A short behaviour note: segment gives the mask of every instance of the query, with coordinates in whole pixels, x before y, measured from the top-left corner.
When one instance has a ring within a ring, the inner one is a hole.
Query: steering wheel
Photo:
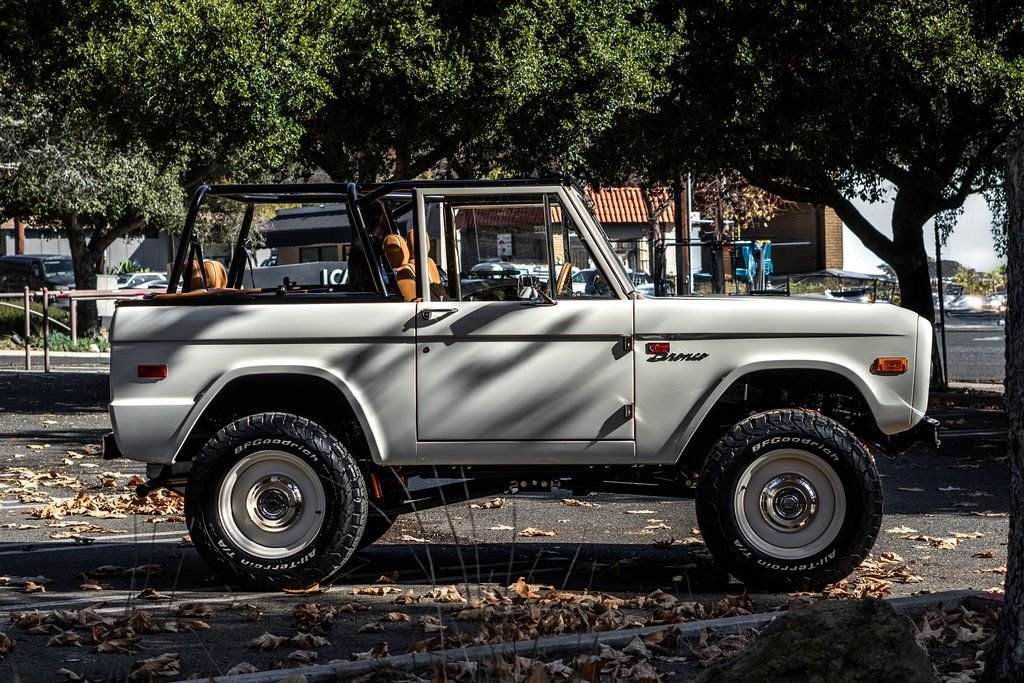
[[[559,298],[564,290],[565,290],[570,281],[572,265],[570,261],[566,261],[561,267],[556,280],[556,286],[554,290],[554,298]]]

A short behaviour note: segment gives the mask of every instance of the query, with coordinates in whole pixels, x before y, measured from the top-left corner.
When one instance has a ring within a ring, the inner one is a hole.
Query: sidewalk
[[[949,389],[957,391],[967,391],[980,393],[999,394],[1001,395],[1005,393],[1005,388],[1003,383],[999,382],[969,382],[949,381]],[[937,394],[941,392],[931,392]]]
[[[109,352],[69,352],[51,351],[49,355],[51,375],[72,372],[106,373],[109,371],[110,356]],[[0,350],[0,373],[17,373],[44,374],[44,355],[42,350],[33,348],[31,352],[31,370],[25,370],[25,350]]]

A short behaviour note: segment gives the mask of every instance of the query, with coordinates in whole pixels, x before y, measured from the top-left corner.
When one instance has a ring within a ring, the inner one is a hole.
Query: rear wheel
[[[367,491],[357,463],[338,439],[314,422],[285,413],[260,413],[237,421],[220,430],[203,448],[191,468],[186,489],[186,519],[193,542],[204,559],[224,577],[260,587],[273,588],[304,587],[327,579],[344,565],[355,550],[367,521]]]
[[[710,551],[733,575],[748,583],[786,589],[817,589],[846,577],[868,555],[881,525],[882,499],[879,478],[873,460],[861,442],[842,425],[819,414],[802,410],[777,410],[753,415],[737,425],[713,447],[697,485],[696,509],[700,528]]]

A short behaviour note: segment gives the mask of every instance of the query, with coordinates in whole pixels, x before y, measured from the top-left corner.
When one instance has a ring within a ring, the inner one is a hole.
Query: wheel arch
[[[216,430],[241,416],[262,412],[288,412],[317,422],[340,437],[353,436],[347,431],[354,426],[363,438],[349,447],[357,458],[381,462],[382,448],[375,435],[379,433],[372,415],[364,409],[364,402],[359,394],[344,378],[329,370],[314,366],[292,365],[279,365],[239,368],[223,375],[203,392],[191,414],[186,433],[174,455],[174,462],[188,460]]]
[[[811,360],[797,365],[790,361],[767,361],[739,368],[722,379],[698,405],[698,414],[688,419],[689,424],[694,426],[676,462],[695,473],[699,471],[711,447],[731,426],[751,413],[771,408],[794,407],[808,407],[801,400],[812,389],[817,393],[846,395],[860,404],[871,425],[849,423],[839,418],[847,427],[869,428],[878,432],[877,407],[872,402],[873,393],[862,378],[845,366],[831,362]],[[773,401],[751,404],[750,393],[751,388],[764,392],[766,388],[792,392],[790,402],[781,401],[782,396]]]

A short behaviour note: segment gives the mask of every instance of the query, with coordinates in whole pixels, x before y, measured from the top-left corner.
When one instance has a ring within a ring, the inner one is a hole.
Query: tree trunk
[[[901,306],[917,313],[930,322],[935,322],[935,310],[930,281],[927,259],[922,248],[920,258],[899,258],[890,263],[896,274],[900,290]]]
[[[19,217],[14,217],[15,234],[15,254],[25,254],[25,226],[23,220]]]
[[[996,636],[987,654],[984,681],[1020,681],[1024,676],[1024,125],[1020,125],[1008,142],[1006,177],[1005,181],[1008,213],[1007,256],[1008,272],[1005,358],[1006,364],[1005,405],[1009,426],[1009,450],[1008,457],[1010,494],[1008,553],[1004,606],[996,630]]]
[[[76,214],[70,214],[64,217],[64,231],[70,246],[73,266],[75,274],[75,282],[77,290],[91,290],[96,288],[97,278],[97,258],[88,248],[83,228]],[[78,334],[83,337],[90,337],[98,335],[100,327],[96,303],[92,301],[82,301],[77,305],[78,317]]]

